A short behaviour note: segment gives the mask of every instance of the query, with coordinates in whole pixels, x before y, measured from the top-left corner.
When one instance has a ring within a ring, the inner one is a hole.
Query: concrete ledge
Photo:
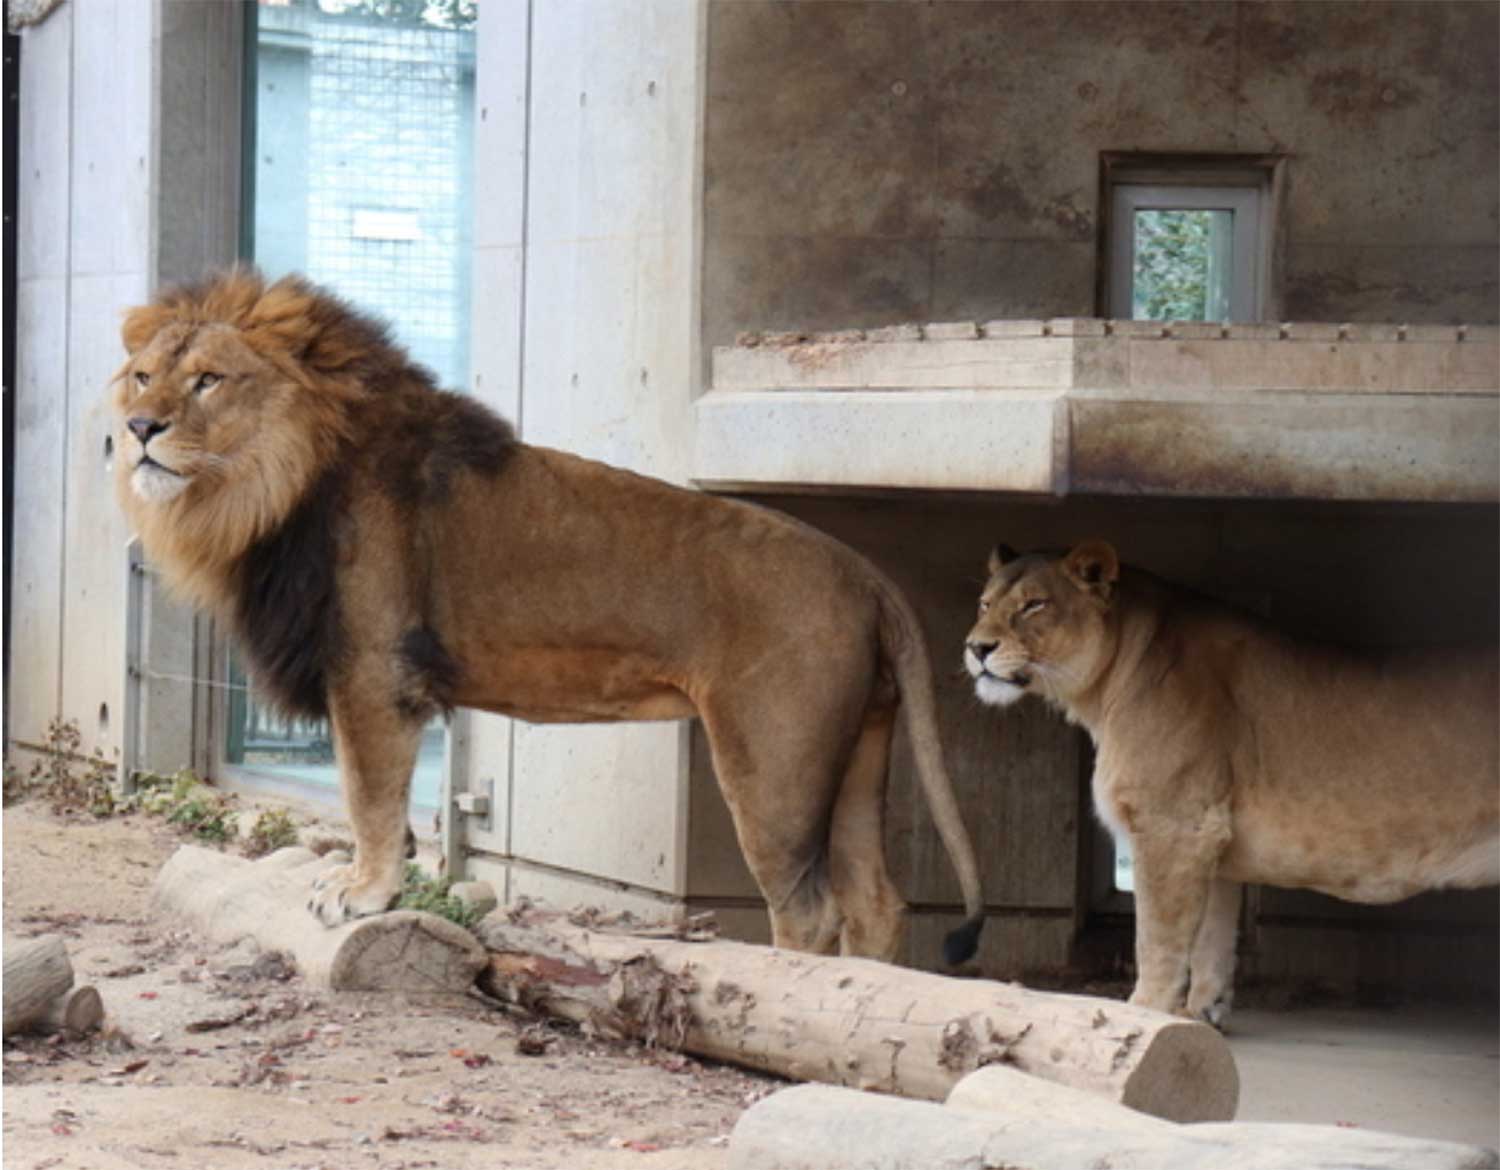
[[[1081,493],[1383,501],[1490,502],[1500,498],[1500,412],[1494,399],[1445,396],[1302,395],[1275,399],[1244,396],[1213,401],[1077,397],[1069,400],[1070,439],[1068,472],[1072,491]]]
[[[1211,323],[1061,319],[918,325],[883,331],[843,330],[829,333],[745,335],[739,344],[714,351],[714,388],[723,391],[821,389],[1009,389],[1086,388],[1336,392],[1386,394],[1445,393],[1493,395],[1500,393],[1500,331],[1492,326],[1417,326],[1310,323],[1227,325]]]
[[[947,324],[821,334],[754,334],[715,352],[715,388],[696,403],[695,479],[704,486],[742,490],[901,489],[1426,502],[1489,502],[1500,499],[1500,331],[1492,326],[1415,326],[1306,323],[1233,325],[1070,319]]]
[[[1059,489],[1056,477],[1061,393],[1042,390],[1014,391],[927,390],[904,392],[846,392],[708,393],[696,403],[695,480],[706,486],[752,490],[767,487],[881,487],[1050,493]]]

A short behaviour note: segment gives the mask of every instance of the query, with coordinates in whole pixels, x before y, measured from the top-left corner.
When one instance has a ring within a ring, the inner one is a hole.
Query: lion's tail
[[[945,962],[954,966],[974,955],[985,917],[978,867],[970,838],[963,822],[938,735],[936,701],[931,664],[924,637],[914,612],[894,583],[881,578],[881,643],[892,665],[904,708],[918,775],[936,828],[954,866],[964,897],[966,916],[964,923],[946,936],[943,949]]]

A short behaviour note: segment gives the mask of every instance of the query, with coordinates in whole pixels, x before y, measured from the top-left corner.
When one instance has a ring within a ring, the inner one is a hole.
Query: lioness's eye
[[[136,371],[134,375],[134,379],[138,387],[143,389],[149,385],[150,379],[150,375],[142,371]]]
[[[1034,613],[1044,608],[1049,603],[1044,599],[1036,598],[1028,601],[1023,605],[1020,611],[1021,616],[1026,616]]]
[[[978,610],[981,615],[987,613],[990,608],[990,602],[981,598],[978,604]]]
[[[222,379],[220,375],[213,373],[204,373],[198,377],[194,385],[194,393],[202,393],[218,385]]]

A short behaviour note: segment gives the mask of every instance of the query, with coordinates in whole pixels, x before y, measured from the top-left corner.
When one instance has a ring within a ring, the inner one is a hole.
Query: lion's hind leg
[[[1186,1005],[1187,1015],[1222,1028],[1231,1010],[1242,887],[1240,883],[1216,877],[1211,884],[1202,919],[1195,937],[1190,958],[1190,982]]]
[[[884,811],[890,749],[896,711],[893,706],[871,707],[866,714],[835,804],[830,839],[830,874],[834,896],[843,918],[840,942],[840,953],[892,961],[898,956],[905,938],[906,906],[887,871],[884,832]]]
[[[421,722],[391,707],[335,696],[330,707],[342,789],[355,841],[354,863],[327,871],[320,877],[308,907],[326,926],[384,911],[399,897],[408,838],[407,797],[421,735]]]
[[[699,704],[716,774],[732,818],[744,858],[768,905],[774,946],[823,955],[837,952],[843,919],[829,873],[829,831],[837,789],[849,756],[852,733],[839,743],[830,742],[828,729],[853,724],[840,713],[812,709],[789,691],[752,711],[743,692],[720,704],[712,699]]]

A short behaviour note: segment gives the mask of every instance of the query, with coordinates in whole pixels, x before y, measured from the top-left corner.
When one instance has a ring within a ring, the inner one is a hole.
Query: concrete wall
[[[473,391],[516,422],[523,438],[682,483],[689,473],[696,345],[703,8],[699,3],[659,0],[599,3],[485,4],[479,25]],[[681,723],[547,728],[477,714],[466,720],[462,784],[491,797],[491,816],[470,822],[469,843],[489,854],[475,859],[474,872],[508,881],[508,891],[570,903],[648,906],[684,893],[687,730]]]
[[[124,356],[119,341],[120,316],[161,282],[183,279],[234,259],[238,202],[239,8],[186,0],[99,0],[86,6],[64,5],[22,34],[16,398],[14,575],[7,750],[43,743],[54,718],[78,724],[82,752],[175,768],[192,759],[196,701],[187,677],[194,673],[198,637],[193,617],[168,603],[148,582],[132,593],[127,528],[114,500],[108,382]],[[138,698],[126,671],[137,648],[151,661]],[[131,596],[140,595],[139,647],[131,647]]]
[[[125,602],[128,581],[127,530],[112,500],[106,384],[123,357],[118,338],[119,309],[144,297],[152,274],[154,39],[159,35],[155,9],[123,0],[100,0],[85,9],[68,4],[23,33],[20,142],[21,194],[18,211],[17,365],[15,459],[16,467],[11,672],[7,694],[12,743],[41,744],[54,717],[75,720],[82,735],[81,750],[116,757],[125,718]]]
[[[747,329],[822,329],[901,322],[1096,315],[1101,151],[1286,154],[1277,315],[1284,320],[1495,322],[1500,301],[1500,129],[1496,7],[1469,3],[919,3],[896,0],[802,3],[723,0],[710,5],[705,173],[705,339],[714,346]]]

